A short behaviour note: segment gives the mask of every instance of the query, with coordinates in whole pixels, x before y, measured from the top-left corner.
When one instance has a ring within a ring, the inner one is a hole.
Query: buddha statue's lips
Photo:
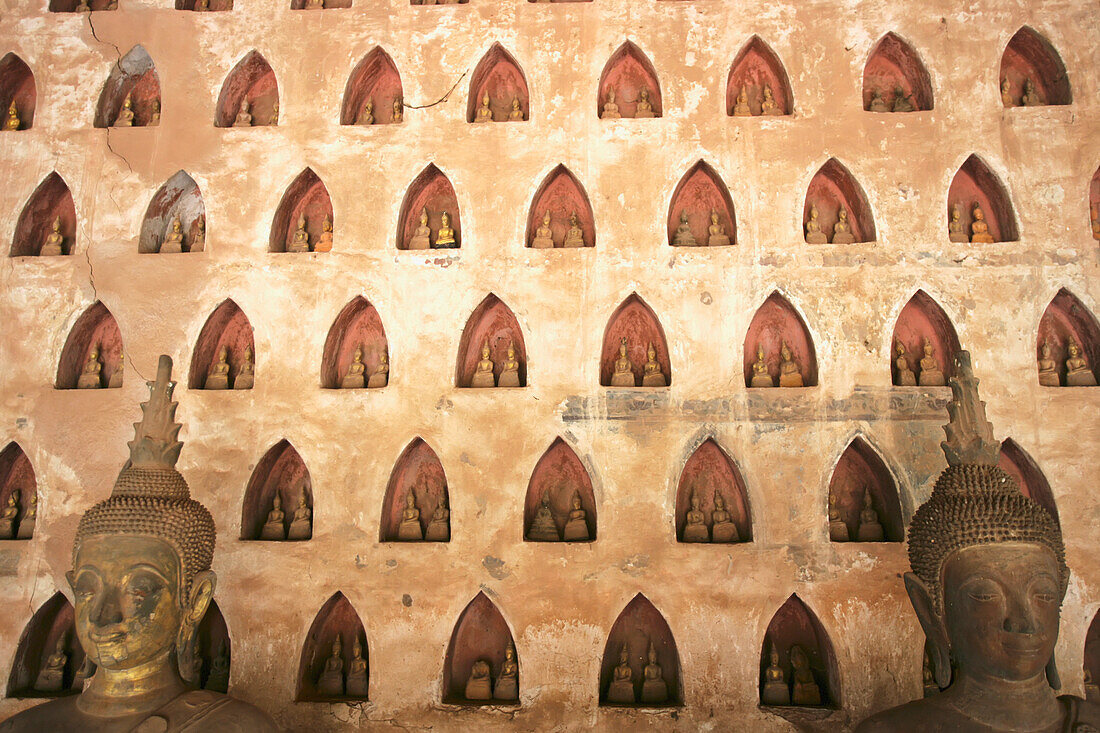
[[[1004,648],[1015,654],[1026,655],[1034,655],[1043,652],[1046,646],[1039,637],[1031,635],[1017,635],[1004,638],[1001,643]]]
[[[98,644],[106,644],[119,642],[123,640],[127,634],[126,630],[118,629],[103,631],[91,631],[88,635],[90,640]]]

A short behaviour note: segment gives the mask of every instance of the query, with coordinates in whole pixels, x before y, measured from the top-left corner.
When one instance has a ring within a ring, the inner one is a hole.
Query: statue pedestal
[[[433,520],[428,527],[424,537],[425,541],[445,542],[449,541],[449,524],[445,521],[437,521]]]
[[[326,670],[322,675],[317,684],[317,691],[320,695],[332,697],[339,697],[344,695],[344,681],[342,671],[338,670]]]
[[[618,387],[636,387],[636,382],[633,372],[622,372],[613,374],[611,384],[611,386]]]
[[[426,250],[430,248],[430,241],[428,235],[423,235],[421,236],[413,236],[410,241],[408,247],[409,250]]]
[[[791,372],[793,373],[781,374],[779,386],[782,387],[803,387],[804,385],[803,379],[801,373],[797,372]]]
[[[234,381],[233,389],[240,390],[251,389],[254,385],[254,373],[250,372],[244,372],[239,374]]]
[[[348,374],[343,377],[341,381],[341,389],[360,389],[364,387],[364,376],[361,374]]]
[[[499,387],[521,387],[518,375],[518,371],[513,370],[511,371],[505,371],[501,373],[497,385]]]
[[[762,374],[754,374],[751,380],[751,387],[758,388],[762,387],[765,388],[770,388],[775,386],[772,378],[770,375]]]
[[[385,387],[388,382],[388,372],[378,372],[371,375],[367,384],[367,388],[370,389]]]
[[[470,386],[474,388],[491,388],[496,386],[494,377],[492,371],[477,371],[472,377]]]
[[[291,524],[287,534],[287,540],[307,540],[311,538],[311,523],[307,520],[294,520]]]
[[[495,686],[493,697],[499,700],[513,701],[518,699],[518,680],[514,677],[501,677]]]
[[[621,704],[635,704],[635,696],[633,682],[628,680],[620,680],[612,682],[607,695],[607,701],[612,703]]]
[[[791,697],[791,702],[793,705],[808,706],[819,706],[822,704],[820,691],[816,683],[810,682],[800,683],[796,681],[793,686]]]
[[[716,543],[734,543],[739,542],[739,535],[737,527],[733,522],[724,522],[719,524],[715,524],[712,529],[712,541]]]
[[[643,687],[641,698],[641,702],[645,703],[654,704],[664,703],[668,700],[667,685],[663,679],[656,679],[654,680],[645,680]]]
[[[271,540],[280,541],[286,539],[286,532],[283,524],[280,520],[279,522],[273,522],[265,523],[261,531],[260,540]]]
[[[560,539],[556,526],[552,518],[548,516],[536,515],[526,538],[531,541],[559,541]]]
[[[828,243],[828,239],[823,232],[818,231],[809,233],[806,236],[807,243],[814,244],[824,244]]]
[[[83,373],[79,376],[77,386],[80,389],[99,389],[102,385],[100,375],[97,371],[97,373]]]
[[[366,698],[368,694],[368,683],[366,671],[365,669],[361,671],[351,671],[348,676],[346,690],[347,696]]]
[[[683,542],[706,543],[710,541],[709,530],[705,524],[690,524],[685,526],[683,533]]]
[[[668,385],[662,372],[656,372],[654,373],[646,374],[643,378],[642,387],[664,387]]]
[[[761,696],[761,702],[763,705],[776,706],[788,706],[791,702],[789,690],[785,682],[777,681],[770,681],[765,683]]]
[[[492,699],[491,683],[489,677],[483,677],[479,678],[471,678],[467,683],[465,690],[465,697],[469,700],[487,700]]]
[[[854,235],[849,231],[836,233],[835,232],[832,240],[832,244],[850,244],[855,242]]]
[[[33,535],[36,522],[36,517],[25,518],[25,517],[19,522],[18,529],[17,539],[30,539]],[[0,537],[4,537],[2,525],[0,527]]]
[[[209,390],[223,390],[228,389],[228,374],[209,374],[206,378],[204,385],[204,389]]]
[[[1083,370],[1067,373],[1066,382],[1066,386],[1097,386],[1097,382],[1093,373],[1087,369],[1081,369]]]
[[[568,522],[564,528],[563,537],[564,541],[586,541],[590,539],[588,528],[585,519],[573,519]]]
[[[419,541],[424,538],[422,529],[418,519],[402,521],[399,527],[398,534],[398,539],[402,541]]]
[[[870,522],[860,523],[857,534],[857,541],[862,542],[879,542],[884,541],[884,533],[882,525],[878,522]]]

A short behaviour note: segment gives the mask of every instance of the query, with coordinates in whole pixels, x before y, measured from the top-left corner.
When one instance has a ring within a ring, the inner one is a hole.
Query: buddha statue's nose
[[[1037,625],[1034,616],[1030,611],[1027,603],[1010,597],[1003,625],[1004,630],[1011,633],[1026,634],[1034,634],[1037,630]]]
[[[105,589],[97,599],[90,615],[90,619],[94,625],[102,627],[119,623],[123,620],[117,591],[113,589]]]

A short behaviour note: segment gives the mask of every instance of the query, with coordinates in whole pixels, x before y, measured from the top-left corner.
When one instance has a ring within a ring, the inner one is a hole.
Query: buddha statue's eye
[[[983,603],[990,602],[997,600],[1002,596],[1000,587],[995,583],[987,579],[981,578],[966,584],[964,589],[967,594],[972,600]]]
[[[80,575],[74,585],[74,593],[78,599],[86,601],[94,595],[99,585],[95,576],[92,573],[86,572]]]
[[[154,576],[143,574],[135,576],[131,579],[126,588],[126,593],[132,598],[139,602],[143,601],[149,596],[155,593],[161,589],[162,585]]]

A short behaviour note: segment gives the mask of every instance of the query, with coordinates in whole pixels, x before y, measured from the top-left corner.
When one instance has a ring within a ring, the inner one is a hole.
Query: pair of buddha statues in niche
[[[1030,78],[1025,79],[1023,85],[1021,98],[1018,100],[1011,92],[1011,87],[1008,78],[1003,78],[1000,86],[1002,102],[1005,107],[1030,106],[1043,106],[1044,102],[1038,92],[1035,88]]]
[[[368,695],[368,686],[367,663],[362,654],[362,647],[357,634],[352,649],[352,657],[347,666],[346,675],[344,668],[345,664],[342,650],[343,644],[340,634],[336,634],[329,654],[326,658],[322,671],[316,682],[316,691],[319,696],[332,698],[349,697],[366,699]]]
[[[388,382],[389,367],[387,350],[383,348],[379,354],[379,364],[371,372],[368,378],[365,374],[366,366],[363,361],[364,353],[362,345],[357,345],[351,362],[346,373],[343,377],[340,385],[341,389],[361,389],[365,387],[369,389],[385,387]]]
[[[551,226],[551,215],[549,209],[544,212],[541,225],[536,229],[535,236],[531,243],[532,248],[551,248],[556,247]],[[570,227],[560,246],[564,248],[576,248],[586,246],[583,230],[580,225],[578,214],[574,210],[570,216]]]
[[[783,341],[780,348],[779,387],[804,387],[804,381],[799,363],[794,359],[793,354],[785,341]],[[757,346],[757,359],[752,366],[751,387],[775,387],[776,383],[769,370],[762,344]]]
[[[182,253],[186,244],[188,252],[197,252],[204,250],[205,240],[205,217],[200,215],[196,221],[197,232],[192,236],[184,235],[182,221],[178,213],[173,218],[165,233],[163,241],[158,250],[161,253]]]
[[[464,689],[464,696],[467,701],[482,702],[493,700],[511,702],[518,701],[518,665],[513,642],[509,640],[499,675],[493,682],[490,662],[483,658],[477,660],[472,664],[470,674]]]
[[[946,386],[945,376],[935,355],[935,349],[930,339],[924,337],[923,344],[923,354],[919,362],[919,378],[910,366],[909,359],[905,345],[898,339],[895,344],[895,375],[894,382],[895,386]]]
[[[191,671],[190,682],[196,686],[205,689],[223,693],[227,691],[230,671],[229,654],[224,639],[219,644],[217,652],[211,658],[209,664],[209,672],[204,682],[202,678],[205,661],[202,655],[198,653],[194,654]]]
[[[829,525],[830,541],[835,542],[885,542],[885,533],[877,512],[873,506],[873,496],[869,487],[863,486],[862,504],[855,540],[851,536],[848,525],[842,517],[834,496],[830,494],[829,503]]]
[[[633,369],[633,363],[627,355],[627,340],[625,336],[620,339],[619,355],[614,363],[610,386],[617,387],[634,387],[638,386]],[[642,387],[667,387],[667,381],[657,357],[656,350],[653,344],[649,343],[647,347],[647,360],[643,367]]]
[[[490,106],[490,96],[488,92],[484,92],[480,105],[476,111],[474,123],[485,123],[495,121],[492,110]],[[520,101],[518,97],[513,97],[511,101],[511,107],[506,121],[523,121],[525,118]]]
[[[762,89],[762,97],[757,100],[761,110],[760,115],[769,116],[782,114],[774,98],[770,84],[765,83]],[[754,116],[746,85],[741,85],[732,112],[732,116]]]
[[[442,212],[440,226],[436,233],[434,242],[431,238],[432,234],[428,221],[429,215],[425,206],[419,216],[419,224],[415,229],[408,245],[408,250],[425,250],[431,248],[454,248],[458,246],[455,237],[455,232],[450,226],[450,217],[447,211]]]
[[[262,126],[266,123],[261,122],[257,122],[251,112],[251,103],[246,99],[242,99],[239,106],[237,114],[231,127],[241,127]],[[277,125],[279,116],[279,107],[278,102],[275,102],[267,125]]]
[[[690,508],[686,511],[681,541],[687,543],[735,543],[740,542],[738,530],[728,510],[725,499],[720,491],[716,489],[713,498],[714,506],[708,526],[706,515],[701,508],[701,502],[697,492],[693,490],[690,500]]]
[[[363,125],[371,125],[376,124],[376,120],[374,116],[374,105],[372,100],[368,98],[365,103],[356,121],[356,124]],[[391,106],[391,123],[401,123],[403,120],[403,102],[401,97],[395,97]]]
[[[417,506],[415,492],[410,488],[406,494],[404,507],[400,524],[398,528],[397,541],[405,541],[414,542],[419,541],[448,542],[450,537],[449,514],[445,495],[441,493],[440,497],[426,530],[422,528],[421,513]]]
[[[952,205],[949,222],[949,241],[957,243],[991,243],[995,241],[990,231],[988,223],[985,219],[984,212],[976,201],[972,209],[972,222],[970,226],[971,232],[968,237],[961,219],[961,213],[958,203]]]
[[[5,131],[16,131],[20,129],[22,124],[18,112],[16,101],[13,99],[10,103],[6,114],[2,128]]]
[[[789,661],[789,683],[788,679],[788,669],[781,664],[779,652],[772,642],[769,653],[769,662],[764,673],[764,682],[761,694],[761,704],[768,706],[821,706],[823,701],[820,689],[815,680],[806,651],[802,646],[796,644],[791,646],[788,653]]]
[[[312,537],[312,511],[308,505],[307,494],[307,487],[304,482],[300,487],[297,504],[289,528],[285,524],[285,513],[282,509],[282,500],[279,491],[275,491],[272,502],[272,509],[268,512],[266,520],[262,527],[259,539],[266,541],[294,541],[307,540]]]
[[[64,254],[64,248],[65,238],[62,233],[62,223],[59,216],[56,215],[51,225],[51,231],[44,241],[39,251],[39,256],[55,256]]]
[[[717,211],[711,208],[710,215],[710,221],[706,246],[728,246],[731,242],[729,237],[726,233],[724,226],[720,223]],[[673,239],[673,246],[695,246],[699,244],[690,230],[688,210],[681,210],[679,223]]]
[[[1066,343],[1067,355],[1065,363],[1066,373],[1065,386],[1097,386],[1096,377],[1077,342],[1070,339]],[[1040,385],[1057,387],[1062,385],[1057,363],[1051,358],[1051,345],[1049,341],[1045,341],[1041,349],[1041,355],[1038,360],[1039,378]]]
[[[541,501],[526,537],[528,541],[549,542],[588,542],[591,538],[586,517],[587,512],[583,509],[580,493],[575,490],[572,495],[570,509],[567,516],[563,531],[559,533],[557,522],[550,500],[549,490],[543,492]]]
[[[322,225],[322,232],[311,248],[310,238],[306,228],[307,220],[305,214],[301,213],[298,218],[296,229],[288,241],[286,247],[286,253],[303,253],[311,251],[318,252],[326,252],[331,251],[333,243],[333,224],[331,215],[326,214]]]
[[[124,354],[120,351],[118,360],[105,385],[102,378],[101,347],[98,345],[91,347],[77,380],[77,389],[121,388],[123,379],[123,372]]]
[[[652,118],[657,117],[649,97],[649,90],[643,87],[638,93],[634,118]],[[616,101],[616,93],[614,87],[610,87],[607,93],[606,100],[602,108],[600,119],[621,119],[622,115],[619,106]]]
[[[856,242],[852,232],[847,209],[842,205],[838,208],[837,219],[833,228],[833,234],[831,240],[821,229],[818,210],[815,203],[811,203],[809,217],[805,223],[806,241],[811,244],[824,244],[830,242],[836,244],[848,244]]]
[[[219,351],[218,361],[211,367],[206,377],[203,388],[207,390],[226,390],[230,388],[230,377],[229,350],[228,346],[223,346]],[[251,389],[254,385],[254,364],[252,347],[245,347],[236,377],[232,381],[232,389],[237,390]]]
[[[36,523],[37,507],[37,496],[36,492],[31,493],[28,500],[29,505],[26,510],[21,512],[21,489],[13,488],[9,494],[3,508],[0,512],[0,540],[21,539],[30,539],[33,535]]]
[[[898,113],[912,112],[916,111],[916,107],[911,98],[910,94],[906,92],[902,86],[896,85],[893,91],[893,97],[892,102],[889,106],[878,89],[872,89],[869,110],[869,111],[879,113],[893,112]]]
[[[643,683],[640,697],[637,695],[633,679],[633,671],[629,663],[630,655],[628,644],[624,643],[620,650],[619,664],[614,668],[606,699],[608,703],[623,705],[660,705],[669,702],[669,691],[660,665],[654,645],[651,640],[648,645],[647,662],[643,669]]]
[[[481,347],[480,358],[476,365],[474,373],[471,378],[470,387],[475,388],[510,387],[520,387],[519,371],[520,363],[516,357],[514,342],[509,341],[505,359],[502,363],[499,377],[494,376],[494,363],[491,359],[491,353],[488,340],[486,340]]]

